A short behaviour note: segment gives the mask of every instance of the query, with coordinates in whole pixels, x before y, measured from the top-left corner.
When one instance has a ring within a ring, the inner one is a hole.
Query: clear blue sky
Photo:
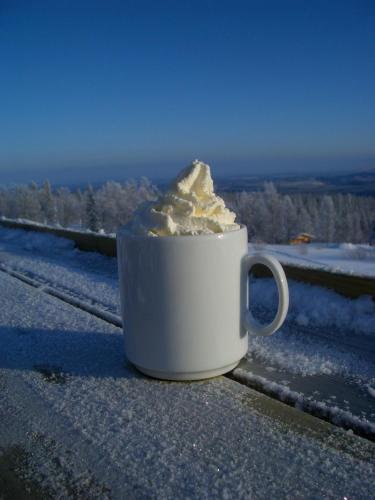
[[[311,1],[160,1],[32,1],[0,0],[0,172],[34,171],[67,168],[71,172],[90,167],[113,169],[121,167],[124,174],[158,176],[168,175],[196,157],[211,163],[218,174],[241,172],[284,171],[299,169],[301,173],[321,168],[375,167],[375,1]]]

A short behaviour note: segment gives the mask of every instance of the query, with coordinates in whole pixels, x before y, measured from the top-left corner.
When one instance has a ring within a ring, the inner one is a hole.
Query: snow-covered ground
[[[283,391],[287,387],[292,391],[302,392],[306,396],[353,414],[362,419],[375,422],[375,303],[367,296],[351,300],[323,288],[290,281],[290,307],[286,322],[280,331],[271,337],[250,339],[249,346],[247,370],[278,384]],[[74,248],[74,242],[50,235],[0,228],[0,267],[25,276],[41,286],[52,288],[62,294],[86,304],[91,308],[119,318],[118,284],[116,260],[96,253],[82,252]],[[270,319],[276,307],[277,294],[274,282],[269,279],[258,279],[251,283],[251,298],[254,315],[265,321]]]
[[[260,251],[264,251],[273,255],[285,264],[292,264],[298,266],[326,270],[332,272],[361,276],[375,277],[375,246],[346,243],[338,244],[327,244],[311,243],[313,244],[293,245],[285,245],[249,244],[249,249],[251,252]]]

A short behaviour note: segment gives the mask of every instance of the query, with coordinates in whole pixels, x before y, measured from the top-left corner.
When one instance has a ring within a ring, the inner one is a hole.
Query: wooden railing
[[[37,232],[53,234],[57,236],[73,240],[78,248],[85,251],[95,251],[109,256],[116,257],[116,240],[113,236],[108,236],[96,233],[75,231],[70,229],[61,228],[50,226],[43,226],[26,222],[15,221],[8,219],[0,219],[0,225],[5,227]]]
[[[298,281],[316,285],[331,289],[349,298],[356,298],[362,295],[370,295],[375,301],[375,278],[361,277],[315,269],[294,266],[287,264],[283,264],[283,268],[286,274],[287,278]],[[254,267],[254,274],[258,277],[266,277],[271,276],[271,272],[266,267],[258,265]]]
[[[288,278],[291,279],[316,285],[331,289],[347,297],[354,298],[364,295],[370,295],[375,301],[375,279],[368,277],[361,277],[350,275],[309,268],[305,268],[288,264],[282,264]],[[73,240],[78,248],[85,251],[95,251],[112,257],[116,257],[116,241],[115,237],[94,233],[77,231],[49,226],[42,226],[26,222],[15,221],[8,219],[0,219],[0,225],[5,227],[52,234],[72,240]],[[270,271],[266,268],[262,266],[255,266],[254,271],[255,276],[260,277],[265,277],[270,276]]]

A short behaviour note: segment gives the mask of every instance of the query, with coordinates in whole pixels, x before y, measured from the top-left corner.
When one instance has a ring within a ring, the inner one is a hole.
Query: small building
[[[300,233],[289,241],[289,244],[307,244],[311,243],[314,238],[314,236],[308,233]]]

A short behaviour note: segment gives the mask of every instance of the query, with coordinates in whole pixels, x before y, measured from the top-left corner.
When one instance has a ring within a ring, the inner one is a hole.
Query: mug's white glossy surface
[[[249,267],[257,261],[256,256],[252,257],[251,263],[243,259],[247,257],[247,229],[243,227],[235,231],[210,235],[157,237],[131,235],[121,228],[117,235],[117,245],[121,306],[124,328],[125,346],[127,357],[139,370],[153,377],[176,380],[189,380],[206,378],[218,375],[233,369],[247,352],[248,344],[248,328],[256,331],[259,326],[247,316],[247,279]],[[282,286],[278,288],[282,298],[279,304],[278,319],[274,326],[279,327],[285,317],[288,305],[288,295],[285,275],[281,267],[272,270]],[[270,263],[264,261],[268,257],[262,256],[262,262],[271,267]]]

